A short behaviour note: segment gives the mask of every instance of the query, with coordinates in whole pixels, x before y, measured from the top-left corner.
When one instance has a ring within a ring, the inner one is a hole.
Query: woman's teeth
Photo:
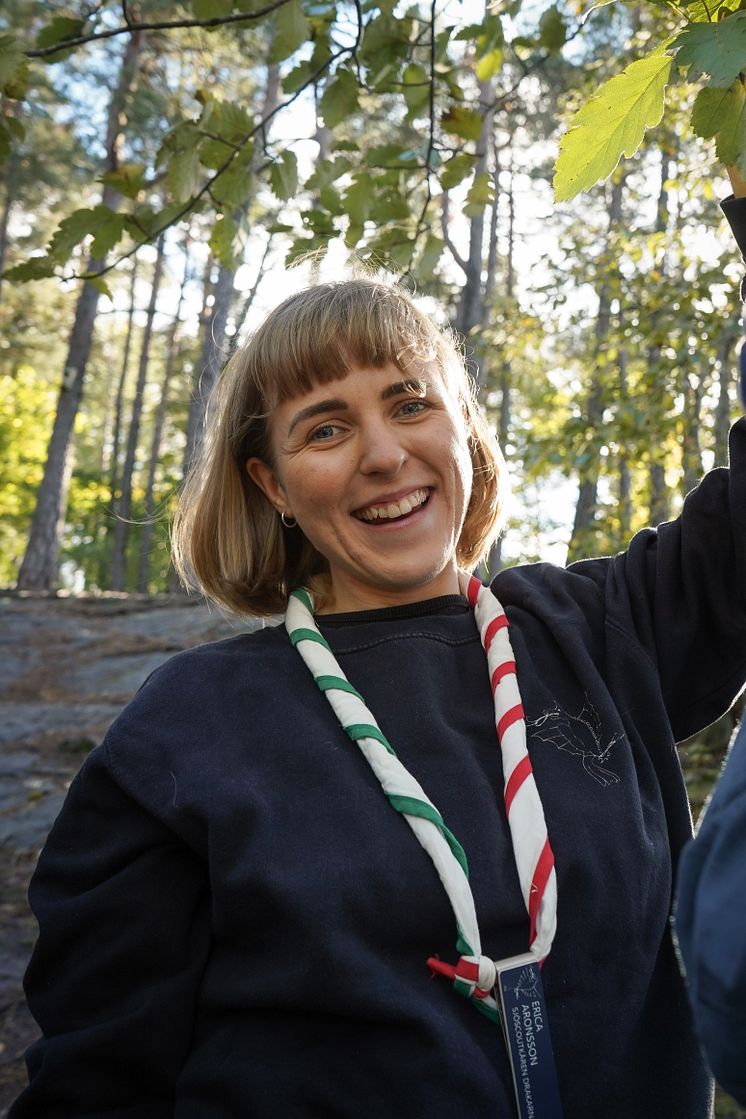
[[[396,519],[407,515],[426,502],[429,493],[428,489],[419,489],[396,502],[378,506],[371,506],[357,512],[356,516],[360,519],[370,522],[381,520]]]

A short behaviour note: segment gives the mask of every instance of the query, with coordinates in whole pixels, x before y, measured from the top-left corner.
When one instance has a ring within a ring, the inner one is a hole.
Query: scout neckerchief
[[[345,732],[358,746],[377,777],[389,802],[405,819],[434,864],[451,903],[457,926],[459,959],[454,967],[431,957],[430,968],[453,979],[454,987],[492,1020],[502,1023],[511,1059],[519,1113],[549,1119],[561,1115],[538,966],[549,954],[556,929],[557,889],[554,862],[543,811],[526,746],[526,727],[505,611],[490,590],[462,572],[458,582],[474,611],[488,663],[503,765],[505,802],[520,885],[530,921],[529,953],[500,962],[483,955],[465,852],[417,781],[401,763],[357,690],[350,684],[314,621],[312,596],[303,588],[292,593],[284,621],[291,641],[310,670],[319,689],[324,692]],[[538,1082],[532,1071],[539,1063],[542,1069]]]

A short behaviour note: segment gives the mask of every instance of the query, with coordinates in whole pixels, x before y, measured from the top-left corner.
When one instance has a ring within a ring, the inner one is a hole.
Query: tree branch
[[[441,196],[441,229],[444,243],[451,254],[454,260],[466,275],[468,268],[467,261],[462,257],[455,245],[451,240],[448,228],[449,220],[449,191],[444,191]]]
[[[168,30],[198,27],[204,28],[221,26],[235,23],[256,21],[286,5],[292,0],[275,0],[271,4],[252,12],[240,12],[225,16],[202,19],[187,19],[166,21],[138,22],[130,19],[122,26],[65,39],[48,47],[32,49],[25,52],[27,58],[46,58],[65,50],[85,44],[139,31]],[[126,4],[122,5],[126,12]]]
[[[412,241],[412,248],[409,260],[404,275],[408,275],[411,269],[419,238],[426,228],[425,220],[432,200],[431,176],[432,172],[432,159],[435,149],[435,87],[436,43],[435,28],[436,6],[437,0],[431,0],[430,17],[429,57],[430,64],[429,84],[429,126],[428,145],[425,158],[425,199],[417,223]]]
[[[216,171],[167,223],[150,232],[147,243],[151,243],[166,230],[176,224],[190,213],[202,197],[210,192],[215,183],[228,168],[245,145],[259,132],[263,132],[269,122],[278,113],[289,106],[333,64],[341,56],[352,53],[355,47],[346,47],[332,54],[314,72],[290,97],[277,105],[260,120],[242,139],[238,147],[230,154]],[[66,280],[80,279],[85,280],[102,276],[115,268],[122,262],[136,253],[142,245],[138,244],[127,252],[122,254],[98,272],[73,275]]]

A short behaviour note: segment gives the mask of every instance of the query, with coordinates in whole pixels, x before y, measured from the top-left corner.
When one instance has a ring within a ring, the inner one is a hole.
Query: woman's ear
[[[252,457],[247,460],[245,468],[250,478],[254,483],[265,495],[279,513],[290,513],[290,508],[284,490],[270,466],[263,460],[257,457]]]

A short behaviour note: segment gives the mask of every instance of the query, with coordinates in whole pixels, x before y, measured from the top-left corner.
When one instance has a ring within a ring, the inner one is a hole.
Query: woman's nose
[[[363,474],[378,473],[392,475],[397,474],[406,461],[408,456],[397,431],[385,424],[379,423],[365,428],[361,433],[361,447],[359,467]]]

